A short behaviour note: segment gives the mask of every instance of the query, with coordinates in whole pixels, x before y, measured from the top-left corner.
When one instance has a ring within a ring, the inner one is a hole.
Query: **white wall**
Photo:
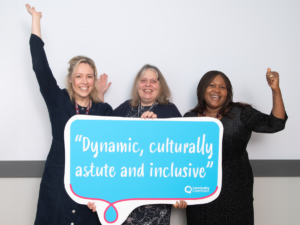
[[[268,66],[281,74],[281,86],[286,108],[289,118],[285,131],[272,135],[254,134],[248,147],[251,159],[300,159],[298,143],[299,107],[297,93],[300,80],[298,66],[300,59],[299,53],[300,47],[299,15],[300,2],[293,0],[254,0],[250,1],[228,0],[195,1],[191,0],[153,0],[149,1],[127,0],[106,1],[102,0],[51,0],[19,0],[1,2],[0,13],[1,40],[0,44],[1,78],[1,125],[0,160],[44,160],[49,150],[51,139],[51,131],[48,114],[32,69],[28,42],[31,28],[31,19],[24,6],[27,2],[43,12],[42,25],[42,33],[49,62],[53,72],[60,86],[63,87],[69,59],[76,55],[83,54],[95,60],[99,73],[107,73],[113,83],[106,96],[106,101],[115,107],[128,98],[133,79],[138,70],[146,63],[157,65],[166,78],[173,93],[173,101],[183,114],[196,105],[196,98],[195,94],[198,81],[205,72],[215,69],[225,72],[231,80],[234,88],[234,100],[247,102],[253,104],[264,113],[270,113],[272,106],[270,89],[265,82],[265,71]],[[300,178],[255,178],[255,224],[299,224]],[[36,208],[40,178],[0,178],[0,213],[0,224],[33,224]],[[172,224],[185,225],[183,211],[175,210],[172,216]]]
[[[299,214],[300,204],[300,196],[298,193],[300,189],[300,178],[254,178],[254,200],[255,224],[259,225],[263,224],[282,225],[291,225],[300,224]],[[40,182],[40,178],[0,178],[0,200],[1,198],[0,209],[1,213],[0,220],[0,224],[7,225],[32,225],[35,219],[36,207]],[[186,223],[185,212],[186,211],[172,208],[171,225],[185,225]]]
[[[234,89],[234,100],[247,102],[253,104],[264,113],[269,113],[272,107],[271,92],[265,80],[265,73],[268,66],[281,74],[281,86],[289,120],[284,131],[274,135],[254,134],[248,148],[250,159],[300,159],[300,152],[297,147],[299,117],[297,115],[300,109],[297,96],[298,85],[300,81],[298,74],[299,53],[300,47],[299,15],[300,2],[292,0],[254,0],[250,1],[228,0],[197,1],[169,0],[160,1],[116,0],[112,1],[96,0],[66,0],[62,1],[32,0],[20,0],[16,1],[5,1],[0,9],[1,37],[1,95],[2,93],[0,160],[45,160],[50,147],[51,133],[49,117],[32,69],[28,42],[31,28],[31,18],[24,7],[25,3],[29,3],[43,13],[42,24],[42,34],[50,66],[60,86],[64,88],[64,78],[67,72],[67,61],[75,55],[84,54],[95,60],[100,74],[106,72],[113,83],[106,96],[106,101],[115,107],[130,97],[129,93],[134,76],[144,64],[149,63],[158,66],[166,78],[173,93],[173,101],[183,114],[196,105],[196,85],[205,72],[215,69],[225,72],[231,79]]]

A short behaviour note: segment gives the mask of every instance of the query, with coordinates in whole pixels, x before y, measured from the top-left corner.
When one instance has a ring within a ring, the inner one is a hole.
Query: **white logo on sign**
[[[193,192],[209,192],[209,189],[211,188],[207,187],[196,187],[186,186],[185,188],[185,192],[191,194]]]
[[[188,186],[185,187],[185,192],[188,193],[190,193],[191,195],[192,187]]]

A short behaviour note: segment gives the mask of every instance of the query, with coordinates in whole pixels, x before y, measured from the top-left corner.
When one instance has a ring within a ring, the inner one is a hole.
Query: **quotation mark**
[[[78,136],[80,135],[77,135],[75,139],[75,142],[79,141],[80,142],[82,137],[82,135]],[[78,139],[79,136],[79,140]]]
[[[213,165],[213,161],[208,161],[208,163],[206,167],[207,168],[211,168]]]

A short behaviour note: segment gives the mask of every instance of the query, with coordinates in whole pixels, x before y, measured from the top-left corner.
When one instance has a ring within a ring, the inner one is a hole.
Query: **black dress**
[[[64,129],[67,122],[70,118],[76,114],[74,105],[71,101],[68,92],[59,88],[49,66],[43,46],[43,42],[38,36],[31,34],[30,47],[32,58],[33,67],[39,84],[41,93],[46,103],[48,110],[51,123],[53,140],[50,151],[47,158],[41,183],[35,225],[56,225],[60,224],[89,225],[99,225],[100,223],[97,214],[92,212],[86,205],[79,205],[70,198],[66,192],[64,185],[64,170],[65,160],[64,137]],[[89,113],[89,115],[112,115],[112,110],[111,106],[105,103],[92,103]]]
[[[172,205],[166,204],[156,204],[154,205],[147,205],[141,206],[133,210],[126,220],[122,225],[170,225],[170,218]],[[176,106],[172,102],[164,105],[158,104],[152,107],[150,106],[141,107],[141,113],[148,111],[151,107],[151,111],[157,114],[157,118],[163,118],[182,117]],[[130,105],[130,100],[127,100],[113,111],[114,116],[127,117],[137,117],[137,107],[133,109]]]
[[[245,108],[239,106],[235,106],[228,110],[228,116],[222,118],[221,121],[224,127],[222,157],[222,177],[223,175],[221,193],[217,199],[210,203],[201,205],[188,206],[186,212],[188,225],[254,225],[253,195],[253,175],[248,155],[246,148],[251,136],[252,131],[263,133],[272,133],[280,131],[284,129],[287,116],[285,120],[279,119],[271,115],[264,114],[256,110],[249,106]],[[188,112],[183,117],[198,117],[197,113],[193,112]]]

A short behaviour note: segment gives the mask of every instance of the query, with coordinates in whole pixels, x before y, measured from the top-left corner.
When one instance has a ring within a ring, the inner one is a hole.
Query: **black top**
[[[253,175],[248,155],[246,148],[251,136],[252,131],[263,133],[274,133],[284,129],[287,118],[285,120],[279,119],[272,115],[267,115],[260,112],[249,106],[245,107],[235,106],[228,110],[228,117],[224,117],[220,120],[224,128],[222,148],[222,185],[221,192],[218,198],[210,203],[201,205],[187,206],[187,221],[188,225],[200,224],[211,225],[254,225],[253,200]],[[195,112],[188,112],[183,117],[196,117],[199,115]]]
[[[152,104],[154,105],[148,106],[140,106],[132,108],[130,106],[130,110],[127,113],[125,117],[136,118],[140,118],[143,114],[143,113],[148,111],[152,112],[157,105],[156,101],[155,103]],[[140,107],[140,111],[139,109]]]
[[[182,116],[177,108],[173,103],[169,102],[169,103],[164,105],[158,104],[150,110],[156,114],[157,114],[157,118],[167,118],[182,117]],[[137,107],[133,108],[132,108],[130,104],[130,100],[127,100],[115,109],[114,108],[113,114],[114,116],[127,117],[131,117],[132,113],[129,112],[132,112],[137,111]]]
[[[145,225],[149,224],[154,225],[169,225],[170,221],[171,209],[172,205],[162,204],[156,204],[154,205],[149,205],[141,206],[132,211],[131,213],[123,224],[124,225],[140,225],[145,224]],[[150,110],[156,114],[157,114],[157,118],[163,118],[182,117],[176,106],[172,103],[167,103],[169,104],[163,105],[158,104]],[[113,111],[114,116],[127,117],[131,117],[135,115],[137,111],[137,107],[133,108],[130,105],[130,100],[127,100]],[[142,114],[146,110],[151,107],[143,107]]]
[[[69,94],[65,89],[61,90],[58,86],[49,66],[43,46],[45,45],[42,40],[37,36],[32,33],[30,40],[30,45],[33,67],[40,87],[40,91],[46,103],[48,110],[51,123],[52,133],[53,139],[50,151],[47,158],[41,183],[35,225],[44,225],[69,224],[73,223],[79,225],[79,224],[86,225],[86,224],[99,225],[100,223],[96,213],[93,213],[87,206],[77,204],[68,196],[64,187],[64,167],[65,161],[64,138],[64,129],[67,122],[70,118],[76,114],[74,105],[70,100]],[[88,115],[112,115],[112,107],[106,103],[95,103],[93,102]]]

